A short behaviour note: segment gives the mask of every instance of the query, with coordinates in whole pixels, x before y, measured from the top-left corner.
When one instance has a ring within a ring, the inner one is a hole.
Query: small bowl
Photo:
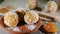
[[[39,29],[42,24],[42,20],[40,18],[39,20],[36,24],[36,28],[32,30],[30,30],[24,26],[28,25],[27,24],[20,26],[17,27],[21,30],[20,32],[16,32],[11,30],[6,29],[7,27],[4,23],[4,19],[2,18],[0,18],[0,28],[5,31],[9,33],[10,34],[26,34],[31,33]]]

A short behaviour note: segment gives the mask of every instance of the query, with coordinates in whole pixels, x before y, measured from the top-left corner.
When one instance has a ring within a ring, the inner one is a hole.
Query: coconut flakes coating
[[[48,12],[49,14],[49,12],[53,14],[57,11],[58,7],[56,2],[54,1],[50,1],[46,4],[45,8],[46,12]]]
[[[37,3],[38,5],[37,0],[28,0],[28,8],[31,9],[35,9],[33,8],[37,7]]]
[[[4,15],[4,21],[5,25],[9,26],[10,27],[15,27],[18,23],[18,16],[15,12],[11,11],[7,13]]]
[[[27,12],[26,13],[24,17],[24,19],[27,24],[31,24],[36,23],[39,19],[38,13],[37,13],[32,10]]]

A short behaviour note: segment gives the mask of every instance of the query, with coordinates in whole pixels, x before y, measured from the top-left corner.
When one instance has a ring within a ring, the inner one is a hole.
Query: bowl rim
[[[6,29],[7,26],[4,24],[4,22],[3,18],[0,18],[0,28],[8,33],[18,34],[19,32],[19,34],[22,33],[31,33],[39,29],[42,24],[42,19],[39,18],[38,22],[36,24],[36,28],[32,30],[29,30],[29,29],[24,26],[26,25],[22,26],[19,26],[20,29],[25,27],[27,31],[23,32],[25,31],[17,32],[10,30]]]

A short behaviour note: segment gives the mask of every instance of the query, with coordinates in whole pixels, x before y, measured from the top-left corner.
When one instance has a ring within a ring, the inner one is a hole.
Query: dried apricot
[[[4,13],[8,12],[8,9],[7,8],[4,8],[0,9],[1,14],[2,13]]]
[[[43,25],[44,30],[48,32],[56,32],[57,30],[57,29],[56,25],[52,22],[47,22],[47,23]]]

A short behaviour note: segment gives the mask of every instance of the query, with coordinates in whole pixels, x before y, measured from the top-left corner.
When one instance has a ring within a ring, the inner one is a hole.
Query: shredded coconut
[[[9,27],[8,30],[11,30],[16,32],[20,32],[21,30],[17,27],[11,27],[13,28]]]
[[[34,24],[30,24],[32,25],[26,25],[25,27],[29,29],[30,30],[32,30],[36,28],[36,25]]]

